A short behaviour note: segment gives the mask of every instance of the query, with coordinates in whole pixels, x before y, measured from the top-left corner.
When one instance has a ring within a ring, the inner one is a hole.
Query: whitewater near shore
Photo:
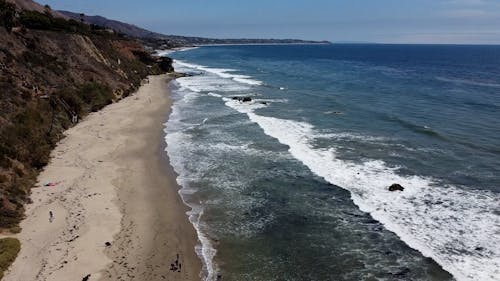
[[[178,188],[175,182],[175,175],[163,157],[163,125],[171,105],[167,84],[170,78],[165,75],[149,77],[149,83],[141,87],[138,92],[89,116],[83,121],[66,132],[66,136],[52,153],[51,162],[38,177],[38,188],[33,189],[32,204],[27,205],[26,218],[21,224],[22,232],[17,235],[22,244],[21,252],[3,280],[52,280],[91,280],[199,280],[201,264],[194,250],[197,240],[195,232],[186,215],[187,208],[177,194]],[[52,211],[53,219],[49,218]]]

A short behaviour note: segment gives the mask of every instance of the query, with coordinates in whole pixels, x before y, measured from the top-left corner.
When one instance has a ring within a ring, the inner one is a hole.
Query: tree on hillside
[[[6,28],[8,32],[10,32],[12,27],[14,26],[16,18],[16,7],[13,3],[8,3],[4,0],[0,0],[0,26],[4,26]]]
[[[44,8],[44,14],[50,17],[52,16],[52,10],[50,6],[49,5],[45,5]]]

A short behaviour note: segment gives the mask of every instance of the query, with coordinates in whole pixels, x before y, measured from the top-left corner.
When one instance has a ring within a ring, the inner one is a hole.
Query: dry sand
[[[21,251],[4,279],[8,281],[53,280],[81,280],[89,274],[89,280],[200,280],[201,263],[193,250],[197,241],[195,232],[186,215],[187,208],[180,199],[174,173],[165,160],[163,133],[163,125],[168,115],[171,104],[167,88],[168,76],[162,75],[150,77],[150,83],[142,86],[137,93],[88,116],[85,120],[66,132],[66,136],[53,151],[51,162],[38,177],[39,185],[49,182],[59,182],[56,186],[34,188],[32,194],[33,204],[27,205],[26,218],[21,224],[22,232],[17,235],[23,245]],[[170,270],[170,264],[175,262],[178,253],[181,266],[180,272]],[[49,221],[49,211],[54,213],[54,221]],[[106,242],[110,242],[112,246],[106,246]]]

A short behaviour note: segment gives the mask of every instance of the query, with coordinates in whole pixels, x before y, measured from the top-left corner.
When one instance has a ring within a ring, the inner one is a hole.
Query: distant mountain
[[[126,23],[114,20],[111,20],[101,16],[92,16],[84,15],[83,18],[84,22],[101,26],[111,29],[115,30],[117,32],[122,33],[131,37],[140,38],[161,38],[166,36],[164,35],[149,31],[131,24]],[[80,21],[81,19],[81,14],[67,11],[57,11],[60,13],[70,18]]]
[[[130,37],[139,38],[156,47],[176,47],[197,45],[218,44],[331,44],[327,41],[311,41],[292,39],[215,39],[199,37],[191,37],[171,35],[166,35],[149,31],[131,24],[124,23],[119,21],[113,20],[100,16],[90,16],[84,15],[83,20],[87,23],[101,26],[115,30],[117,32],[122,33]],[[68,17],[79,21],[82,19],[80,14],[67,11],[57,11],[60,13]]]

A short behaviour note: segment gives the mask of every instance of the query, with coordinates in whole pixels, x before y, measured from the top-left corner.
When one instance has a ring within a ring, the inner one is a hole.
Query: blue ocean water
[[[172,113],[166,125],[167,151],[182,187],[181,194],[186,203],[193,208],[190,218],[197,230],[201,243],[197,250],[204,263],[204,279],[212,280],[500,280],[500,117],[500,46],[348,45],[231,46],[204,47],[173,53],[176,71],[192,74],[172,83],[174,103]],[[394,183],[402,184],[404,191],[389,192],[388,187]],[[250,102],[242,102],[233,97],[252,97]]]

